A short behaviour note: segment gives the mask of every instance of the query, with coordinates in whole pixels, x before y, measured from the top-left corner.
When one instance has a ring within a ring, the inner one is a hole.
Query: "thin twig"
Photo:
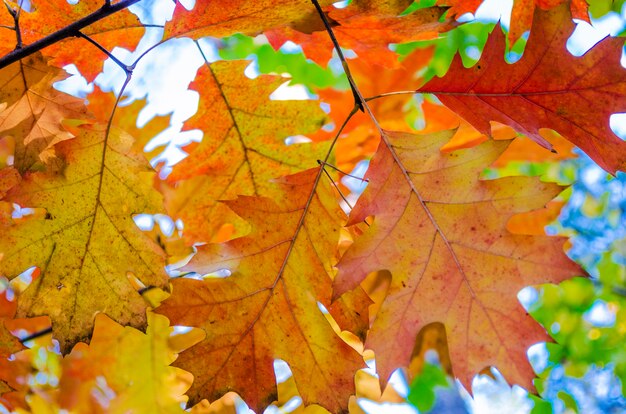
[[[18,6],[17,13],[16,13],[17,15],[18,20],[21,13],[22,9],[22,5],[24,1],[25,0],[20,0],[20,2]]]
[[[325,27],[329,35],[340,60],[345,73],[347,77],[352,90],[353,96],[356,104],[361,112],[365,111],[362,104],[363,101],[358,90],[353,78],[351,75],[350,70],[344,55],[331,27],[330,23],[317,0],[311,0],[315,7],[322,20]]]
[[[14,22],[14,27],[11,29],[14,30],[16,34],[16,45],[15,49],[19,49],[22,47],[22,43],[21,32],[19,26],[19,11],[21,8],[21,1],[17,10],[12,8],[12,6],[5,0],[4,1],[5,6],[9,13],[12,17]]]
[[[49,327],[42,330],[33,333],[23,338],[19,339],[19,341],[23,344],[27,342],[52,333],[52,327]]]
[[[134,4],[141,0],[123,0],[110,6],[104,6],[91,14],[82,18],[67,26],[33,43],[16,50],[0,58],[0,69],[5,67],[42,49],[67,38],[74,36],[84,28]]]
[[[16,13],[16,9],[15,11],[10,4],[9,4],[7,0],[3,0],[5,6],[9,13],[12,17],[15,17]]]
[[[369,179],[365,179],[361,177],[356,176],[349,173],[347,173],[333,165],[329,163],[323,162],[321,160],[317,160],[318,164],[323,164],[330,167],[341,174],[361,181],[364,182],[369,182]]]
[[[86,40],[97,48],[105,54],[112,60],[127,74],[132,73],[133,67],[126,65],[105,48],[93,39],[79,31],[76,36],[82,38]]]

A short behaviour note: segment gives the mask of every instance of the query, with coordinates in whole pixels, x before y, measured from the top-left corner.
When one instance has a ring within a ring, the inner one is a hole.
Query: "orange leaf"
[[[188,11],[181,3],[177,2],[172,20],[165,25],[165,37],[185,36],[197,39],[207,36],[224,37],[239,33],[250,35],[255,35],[272,28],[284,26],[305,26],[310,23],[319,24],[319,17],[312,3],[308,0],[223,0],[219,1],[209,0],[197,0],[192,11]],[[332,4],[335,0],[322,0],[318,2],[323,6]]]
[[[504,167],[508,163],[513,161],[526,162],[536,162],[557,161],[572,158],[576,156],[572,151],[574,149],[574,145],[554,131],[547,129],[542,129],[538,132],[552,145],[553,150],[551,151],[539,145],[535,142],[523,136],[516,139],[511,144],[498,160],[494,163],[494,167]]]
[[[9,356],[25,348],[20,341],[12,334],[5,324],[5,322],[12,320],[15,316],[17,304],[15,300],[9,301],[7,297],[7,293],[8,281],[4,278],[0,278],[0,308],[0,395],[21,386],[17,380],[18,374],[22,371],[18,365],[14,362],[9,360]],[[2,399],[0,399],[0,406],[4,405]]]
[[[397,54],[389,49],[389,44],[436,38],[437,34],[453,28],[449,21],[441,22],[439,21],[446,9],[434,7],[420,9],[407,15],[399,16],[411,3],[404,0],[381,2],[369,0],[355,0],[347,8],[339,9],[329,5],[326,9],[326,13],[333,24],[333,31],[341,47],[353,50],[359,57],[359,61],[379,67],[395,68],[400,66]],[[301,46],[306,56],[324,67],[332,57],[333,45],[323,25],[314,31],[303,33],[292,27],[283,27],[269,31],[266,34],[273,47],[277,49],[290,40]]]
[[[511,45],[515,43],[526,31],[530,29],[533,21],[533,17],[536,7],[547,10],[568,2],[569,0],[513,0],[513,7],[511,15],[511,25],[508,37]],[[466,13],[475,13],[478,8],[483,2],[483,0],[438,0],[437,4],[441,6],[450,6],[450,17],[460,16]],[[570,9],[573,17],[580,20],[589,21],[587,0],[571,0],[570,5]]]
[[[54,144],[74,137],[62,124],[66,119],[82,119],[87,117],[87,111],[82,100],[54,89],[52,84],[65,78],[62,71],[48,65],[43,57],[37,53],[0,70],[0,82],[2,89],[0,100],[4,105],[0,107],[0,133],[6,136],[13,136],[15,143],[14,166],[22,173],[30,169],[37,163],[49,163],[54,157]]]
[[[339,338],[318,307],[319,302],[330,308],[333,257],[343,216],[320,170],[316,168],[283,178],[276,190],[276,201],[267,198],[242,196],[226,204],[251,224],[251,234],[223,244],[210,244],[198,247],[198,253],[184,269],[207,273],[226,268],[233,273],[228,278],[182,279],[173,279],[173,294],[157,310],[178,325],[201,327],[208,333],[205,340],[181,355],[176,365],[192,372],[196,378],[190,392],[190,402],[197,402],[203,398],[216,399],[229,390],[239,393],[254,411],[260,412],[275,399],[276,387],[272,382],[274,358],[280,358],[288,363],[305,404],[320,404],[335,413],[347,407],[348,397],[354,391],[353,378],[355,370],[363,366],[363,360],[359,354]],[[367,325],[367,314],[352,319],[352,326],[341,326],[354,332],[363,331]],[[369,302],[362,291],[359,302]]]
[[[443,103],[459,114],[482,133],[489,135],[491,131],[490,121],[494,120],[511,126],[547,148],[552,147],[539,133],[540,128],[551,128],[582,149],[602,167],[610,172],[626,168],[626,142],[617,137],[611,130],[609,124],[610,114],[626,111],[626,72],[620,64],[622,39],[606,38],[580,58],[572,56],[566,49],[565,44],[574,26],[568,8],[564,5],[546,12],[538,10],[535,16],[534,25],[523,56],[520,61],[512,65],[507,64],[502,56],[505,46],[504,36],[498,28],[490,36],[480,61],[473,68],[465,69],[458,55],[445,77],[431,81],[419,91],[435,93]]]
[[[26,407],[25,395],[28,389],[28,378],[32,369],[30,359],[23,358],[23,354],[29,351],[22,345],[23,339],[19,340],[15,333],[19,333],[20,338],[29,337],[31,345],[37,341],[50,342],[51,338],[48,331],[50,324],[49,318],[45,317],[26,319],[15,319],[17,303],[21,288],[20,283],[11,283],[4,277],[0,277],[0,407],[5,407],[13,412],[19,407]],[[36,333],[40,335],[29,336]]]
[[[438,149],[449,140],[454,132],[445,131],[423,136],[387,131],[385,138],[392,146],[382,143],[367,172],[371,182],[351,213],[350,224],[359,223],[369,216],[375,216],[373,225],[349,248],[338,264],[339,272],[334,283],[337,295],[356,287],[370,272],[385,269],[391,272],[392,278],[387,297],[368,335],[366,346],[374,350],[381,378],[386,379],[395,368],[409,364],[414,341],[419,330],[430,323],[441,322],[446,325],[450,353],[455,375],[468,385],[472,376],[488,365],[496,365],[510,381],[530,388],[534,374],[526,358],[526,350],[533,343],[547,339],[545,332],[524,310],[516,299],[517,292],[526,286],[543,282],[557,282],[580,272],[579,268],[564,255],[562,239],[510,234],[505,227],[511,214],[541,207],[562,190],[559,186],[524,177],[510,177],[492,181],[478,180],[481,170],[492,163],[509,146],[507,141],[489,141],[470,150],[442,153]]]

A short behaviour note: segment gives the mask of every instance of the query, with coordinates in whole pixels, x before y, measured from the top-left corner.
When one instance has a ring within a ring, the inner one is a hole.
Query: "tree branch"
[[[65,39],[69,37],[77,36],[80,30],[84,28],[132,5],[141,0],[123,0],[119,2],[111,5],[105,4],[102,8],[47,36],[31,44],[15,50],[0,59],[0,69],[5,67],[40,50],[57,42]]]

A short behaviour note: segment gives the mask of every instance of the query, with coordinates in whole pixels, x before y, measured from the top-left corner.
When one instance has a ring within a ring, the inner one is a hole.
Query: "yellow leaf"
[[[40,267],[41,276],[29,286],[19,299],[18,316],[50,315],[55,335],[60,342],[62,350],[67,351],[75,342],[90,337],[95,314],[102,311],[118,322],[138,327],[145,326],[145,302],[127,279],[127,273],[131,272],[147,286],[166,287],[168,278],[164,271],[164,253],[136,227],[131,215],[139,213],[158,213],[162,199],[144,178],[154,173],[142,156],[131,152],[132,138],[119,130],[101,125],[87,125],[75,129],[77,138],[57,144],[56,149],[66,165],[62,175],[48,172],[29,173],[24,177],[21,184],[11,189],[5,198],[23,206],[46,210],[44,214],[36,215],[3,229],[0,247],[3,257],[0,263],[0,271],[13,278],[33,265]]]

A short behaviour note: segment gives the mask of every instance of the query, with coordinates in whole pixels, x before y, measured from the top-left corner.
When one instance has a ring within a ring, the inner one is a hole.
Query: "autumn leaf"
[[[506,223],[513,214],[542,207],[562,190],[559,186],[524,177],[509,177],[491,181],[478,180],[481,170],[492,163],[509,145],[503,141],[489,141],[475,148],[442,154],[439,149],[453,134],[453,130],[422,136],[385,131],[385,139],[391,146],[382,143],[368,170],[369,186],[351,213],[349,224],[359,223],[369,216],[375,216],[373,224],[347,251],[338,264],[339,272],[334,282],[335,296],[354,288],[370,272],[383,269],[391,271],[392,280],[387,297],[367,337],[366,347],[375,350],[380,377],[386,379],[395,368],[409,364],[414,341],[419,330],[430,323],[441,322],[446,326],[454,374],[467,386],[474,374],[489,365],[497,366],[508,380],[529,388],[534,375],[526,357],[526,350],[532,344],[548,337],[516,300],[517,292],[526,286],[548,281],[559,281],[579,273],[580,269],[563,254],[563,239],[510,234],[506,229]]]
[[[453,137],[442,147],[442,151],[452,151],[460,149],[473,147],[489,139],[490,138],[477,130],[466,121],[445,106],[427,99],[421,103],[421,114],[425,122],[424,128],[419,130],[419,134],[424,134],[446,130],[456,129]],[[512,128],[492,121],[491,126],[491,137],[495,139],[502,139],[509,140],[519,136]]]
[[[554,162],[577,157],[573,150],[575,146],[553,130],[543,129],[538,132],[544,138],[551,144],[553,150],[551,151],[531,140],[526,137],[521,136],[514,140],[511,144],[498,160],[494,163],[494,167],[504,167],[510,162]]]
[[[142,156],[129,151],[133,141],[131,137],[112,127],[97,124],[75,127],[77,138],[57,144],[55,148],[66,164],[62,175],[51,172],[26,173],[20,185],[9,190],[6,199],[26,207],[45,210],[45,214],[39,214],[3,229],[3,236],[0,240],[0,251],[3,255],[0,265],[0,271],[12,279],[33,265],[40,267],[41,275],[20,297],[17,316],[50,315],[55,335],[65,352],[74,344],[90,336],[95,312],[103,312],[120,323],[138,327],[145,326],[145,302],[127,280],[127,272],[131,272],[147,286],[165,287],[167,282],[163,253],[135,225],[131,215],[139,213],[158,213],[161,203],[160,197],[145,178],[153,173]]]
[[[111,124],[124,131],[133,137],[135,141],[133,147],[139,152],[143,152],[148,160],[150,160],[158,155],[162,148],[156,148],[149,152],[144,150],[147,144],[156,136],[170,126],[170,122],[171,114],[165,115],[157,115],[141,127],[136,126],[139,113],[146,105],[146,101],[142,99],[136,100],[129,104],[121,103],[116,106],[117,98],[114,94],[105,92],[96,86],[93,92],[87,96],[89,110],[98,121],[105,123],[111,120]],[[111,114],[114,107],[115,109],[112,120]]]
[[[75,346],[70,354],[63,359],[60,381],[61,394],[58,403],[60,407],[77,412],[127,413],[141,407],[142,412],[151,413],[185,413],[180,404],[186,401],[185,392],[189,387],[193,379],[191,374],[175,367],[169,366],[176,358],[175,350],[170,349],[169,342],[172,329],[165,317],[149,312],[148,317],[148,327],[145,334],[133,328],[121,326],[102,313],[96,315],[94,331],[89,345],[81,342]],[[114,393],[114,397],[103,406],[102,401],[93,390],[98,388],[104,378],[107,387]]]
[[[19,183],[20,179],[20,175],[16,169],[12,167],[7,167],[0,169],[0,201],[4,198],[9,190]]]
[[[0,12],[0,55],[4,55],[14,50],[16,45],[17,39],[15,31],[13,29],[15,25],[15,21],[12,15],[7,11],[5,6],[5,9]]]
[[[572,16],[576,19],[585,21],[589,21],[588,7],[587,0],[513,0],[513,6],[511,16],[511,23],[508,36],[509,42],[512,45],[532,26],[534,14],[537,8],[545,10],[569,3]],[[482,0],[438,0],[436,3],[442,6],[450,6],[449,17],[460,16],[466,13],[475,13],[478,8],[483,2]]]
[[[201,69],[193,86],[202,92],[198,113],[184,125],[186,129],[199,128],[205,132],[202,142],[191,150],[190,156],[175,166],[167,181],[176,184],[175,191],[165,191],[167,211],[172,217],[181,218],[185,224],[184,236],[189,241],[210,241],[225,223],[234,223],[241,229],[243,225],[219,200],[234,198],[238,195],[254,195],[273,196],[275,187],[268,180],[316,166],[317,160],[323,158],[328,148],[327,144],[303,144],[285,145],[284,139],[290,136],[312,132],[320,128],[326,118],[316,101],[271,101],[267,97],[286,80],[276,76],[263,75],[251,81],[243,74],[248,62],[234,61],[209,63]]]
[[[143,413],[185,413],[181,407],[187,399],[184,395],[192,380],[192,374],[170,365],[181,351],[203,337],[199,329],[186,334],[185,345],[179,349],[180,341],[165,317],[149,312],[146,333],[116,323],[102,313],[96,315],[93,335],[89,344],[79,342],[65,358],[55,351],[50,338],[45,342],[39,343],[15,355],[15,360],[28,366],[21,378],[25,399],[21,413],[31,412],[36,414],[52,412],[93,413],[126,413],[139,410]],[[48,377],[48,382],[42,382],[41,377]]]
[[[451,18],[452,17],[460,16],[467,13],[475,13],[478,8],[483,2],[483,0],[437,0],[436,4],[440,6],[450,7],[448,12]],[[524,0],[527,1],[534,1],[532,0]]]
[[[52,84],[65,78],[61,70],[49,66],[40,54],[35,54],[0,70],[0,82],[2,89],[0,100],[3,104],[0,108],[0,133],[5,136],[12,136],[15,142],[14,165],[22,174],[37,164],[47,164],[54,156],[54,144],[74,137],[62,124],[66,119],[88,119],[87,111],[82,100],[54,89]]]
[[[400,15],[411,5],[412,1],[400,0],[381,2],[374,0],[355,0],[347,7],[339,9],[329,5],[324,11],[333,24],[333,31],[342,48],[353,50],[358,56],[360,61],[377,67],[396,68],[401,66],[397,54],[389,49],[389,44],[436,38],[438,33],[449,30],[453,27],[449,21],[439,22],[446,9],[437,7],[422,8],[405,15]],[[301,47],[307,57],[325,67],[333,54],[333,45],[322,24],[313,31],[303,33],[296,28],[288,26],[280,27],[266,32],[266,36],[274,48],[279,49],[286,41],[293,41]]]
[[[588,7],[587,0],[573,0],[569,1],[565,0],[518,0],[514,2],[511,17],[511,26],[508,37],[510,44],[514,44],[525,32],[531,28],[533,22],[533,18],[536,8],[546,10],[560,5],[569,3],[571,13],[573,18],[589,22]]]
[[[253,410],[260,412],[276,399],[276,387],[272,380],[274,358],[280,358],[288,363],[305,404],[320,404],[334,413],[346,408],[348,395],[352,394],[354,372],[364,364],[361,356],[338,337],[318,307],[318,302],[330,308],[333,257],[343,216],[319,168],[283,178],[278,185],[275,199],[241,196],[225,204],[251,224],[252,230],[247,236],[221,244],[210,244],[198,247],[198,253],[184,269],[205,274],[228,268],[232,273],[228,278],[173,279],[173,294],[156,310],[168,317],[173,324],[203,328],[207,333],[206,339],[181,355],[175,365],[193,373],[196,379],[189,393],[192,403],[204,398],[213,400],[230,390],[239,393]],[[365,329],[366,316],[359,321],[359,326],[341,326],[356,333]]]
[[[219,37],[225,37],[237,33],[242,33],[248,35],[256,35],[266,30],[277,27],[286,26],[306,27],[311,24],[319,25],[319,18],[312,3],[308,0],[229,0],[217,2],[212,0],[198,0],[195,4],[194,10],[190,11],[177,1],[172,20],[166,24],[164,36],[168,38],[179,36],[184,36],[196,39],[208,36]],[[321,0],[320,5],[331,5],[335,0]]]
[[[18,370],[15,363],[9,360],[9,356],[25,348],[20,341],[10,331],[5,324],[6,321],[11,320],[15,317],[16,307],[16,300],[11,300],[7,297],[8,289],[8,282],[6,278],[0,278],[0,396],[5,393],[20,386],[16,380],[16,375]],[[0,398],[0,406],[2,406],[2,401]]]
[[[49,318],[43,317],[24,319],[16,318],[17,302],[25,283],[24,279],[15,279],[10,282],[4,277],[0,277],[0,408],[5,408],[11,412],[19,412],[19,408],[27,407],[25,399],[28,389],[28,378],[32,370],[31,361],[23,358],[23,354],[29,351],[22,343],[31,344],[50,341],[51,336],[49,331],[50,323]],[[29,276],[36,278],[36,271]]]
[[[378,96],[397,91],[415,89],[425,83],[420,74],[433,57],[433,48],[424,48],[415,51],[403,59],[399,67],[382,71],[377,67],[356,60],[350,63],[351,72],[362,93],[366,96]],[[375,153],[379,140],[378,132],[369,119],[367,114],[359,111],[352,117],[350,122],[345,126],[336,145],[335,157],[337,167],[344,171],[351,171],[358,162],[370,158]],[[321,129],[310,137],[314,141],[328,140],[333,138],[337,130],[354,108],[354,98],[351,93],[328,88],[315,91],[321,101],[330,106],[329,116],[335,126],[333,130]],[[413,130],[404,117],[398,115],[412,98],[410,94],[400,94],[370,101],[369,104],[379,123],[383,128],[408,132]]]
[[[59,67],[73,63],[92,82],[115,47],[135,48],[146,29],[126,7],[136,0],[5,0],[0,23],[0,78],[0,276],[24,286],[17,301],[2,298],[4,283],[0,279],[0,406],[21,413],[87,412],[92,413],[235,413],[242,404],[235,391],[259,414],[272,403],[276,412],[364,414],[357,401],[403,402],[407,400],[362,367],[374,359],[383,382],[395,368],[404,367],[409,379],[422,369],[434,349],[445,372],[467,383],[487,366],[497,366],[509,381],[532,389],[533,372],[526,358],[528,346],[548,337],[516,300],[520,288],[544,282],[557,282],[583,271],[564,255],[565,240],[544,235],[545,224],[555,219],[563,204],[560,186],[528,177],[484,178],[511,162],[553,162],[568,157],[576,144],[612,173],[626,166],[626,145],[611,132],[608,119],[626,103],[620,41],[606,39],[582,57],[572,57],[565,48],[574,18],[587,16],[585,0],[515,0],[509,41],[534,25],[524,55],[516,64],[505,63],[506,37],[498,29],[492,34],[479,63],[468,70],[457,57],[447,75],[422,86],[456,48],[445,42],[431,42],[439,33],[461,24],[450,17],[477,10],[481,1],[352,0],[341,6],[332,0],[294,0],[197,0],[191,12],[176,0],[174,15],[162,30],[151,30],[153,46],[185,35],[195,40],[204,62],[190,88],[200,95],[198,113],[185,123],[184,130],[201,130],[204,139],[178,148],[178,138],[157,150],[146,150],[146,143],[170,125],[170,115],[155,118],[142,129],[135,124],[145,102],[134,97],[146,90],[152,107],[151,77],[140,79],[149,89],[135,89],[138,73],[126,67],[126,84],[114,94],[90,93],[86,102],[55,90],[53,85],[66,77]],[[335,179],[371,157],[368,186],[354,208]],[[214,49],[203,49],[198,38],[212,35],[222,57],[253,53],[260,69],[276,73],[249,78],[249,62],[212,62]],[[290,71],[308,88],[331,84],[340,89],[312,90],[312,100],[275,100]],[[219,38],[237,33],[265,36],[274,48],[295,42],[278,53],[256,43],[261,39]],[[306,58],[326,66],[341,48],[344,77],[336,66],[320,72]],[[277,358],[287,363],[294,376],[274,381]],[[426,39],[429,45],[404,56],[409,41]],[[157,176],[146,160],[157,157],[168,162]],[[171,169],[171,149],[189,154]],[[76,32],[72,24],[86,16],[91,23]],[[135,6],[151,9],[155,2],[140,0]],[[353,210],[348,223],[339,205]],[[434,93],[447,107],[421,94]],[[422,135],[411,135],[424,124]]]
[[[489,135],[491,130],[489,121],[497,121],[511,126],[549,149],[551,145],[539,134],[540,128],[550,128],[555,130],[586,153],[603,168],[612,173],[626,167],[626,143],[610,130],[609,119],[613,113],[625,111],[626,73],[620,63],[623,40],[616,38],[606,38],[581,57],[574,57],[566,49],[566,43],[574,27],[566,4],[546,12],[537,10],[530,36],[523,57],[516,63],[510,66],[503,58],[505,43],[503,34],[497,29],[491,34],[478,64],[468,69],[463,67],[460,57],[456,56],[448,73],[443,78],[433,79],[419,91],[435,93],[444,104],[459,114],[482,133]]]

